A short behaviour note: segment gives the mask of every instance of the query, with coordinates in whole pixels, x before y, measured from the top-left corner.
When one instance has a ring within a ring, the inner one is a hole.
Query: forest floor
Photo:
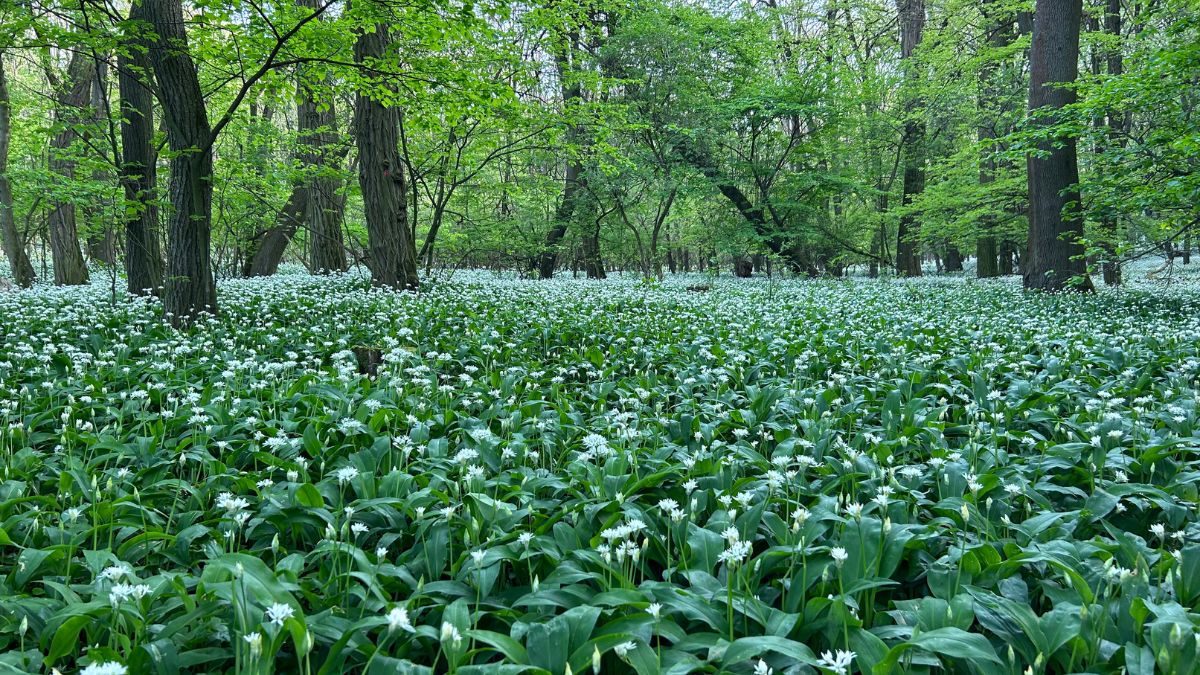
[[[649,285],[630,280],[527,282],[462,271],[410,295],[371,291],[362,278],[290,275],[220,284],[222,315],[185,333],[164,327],[153,303],[113,299],[106,285],[0,294],[0,666],[19,672],[119,662],[134,672],[447,672],[468,673],[661,672],[912,672],[937,665],[983,672],[1196,672],[1200,578],[1198,377],[1200,373],[1200,291],[1189,268],[1182,282],[1162,285],[1133,270],[1130,288],[1087,296],[1028,296],[1012,280],[784,281],[680,278]]]

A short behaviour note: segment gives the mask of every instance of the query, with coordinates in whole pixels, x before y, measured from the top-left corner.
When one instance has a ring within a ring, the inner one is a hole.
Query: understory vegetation
[[[1192,673],[1198,668],[1197,376],[1200,371],[1200,298],[1191,284],[1104,290],[1092,295],[1026,294],[1011,280],[727,280],[677,275],[666,280],[530,281],[463,271],[407,294],[372,288],[366,276],[287,274],[221,283],[222,313],[181,332],[162,322],[159,300],[116,294],[100,283],[0,294],[0,661],[5,672],[472,673],[1073,673]]]

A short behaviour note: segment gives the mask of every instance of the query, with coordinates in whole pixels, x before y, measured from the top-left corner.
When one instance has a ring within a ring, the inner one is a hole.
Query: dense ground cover
[[[1200,572],[1196,413],[1200,342],[1200,295],[1187,287],[1072,297],[1030,296],[1003,282],[729,282],[691,293],[683,280],[655,288],[627,281],[531,283],[460,274],[417,295],[370,292],[361,279],[291,276],[222,285],[223,316],[184,334],[164,327],[151,304],[111,298],[103,287],[0,295],[0,455],[0,660],[12,673],[46,669],[129,672],[586,672],[799,672],[1186,673],[1196,671]]]

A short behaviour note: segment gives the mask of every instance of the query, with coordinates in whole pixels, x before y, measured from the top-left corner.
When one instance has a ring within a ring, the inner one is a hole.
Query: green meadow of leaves
[[[1026,295],[1007,282],[717,282],[707,293],[686,290],[694,281],[528,282],[462,273],[413,295],[371,291],[362,278],[290,276],[222,284],[222,316],[183,333],[164,326],[153,303],[113,297],[101,286],[0,294],[0,669],[4,672],[167,673],[756,673],[1197,673],[1200,549],[1197,517],[1200,297],[1191,286],[1102,293],[1092,297]]]

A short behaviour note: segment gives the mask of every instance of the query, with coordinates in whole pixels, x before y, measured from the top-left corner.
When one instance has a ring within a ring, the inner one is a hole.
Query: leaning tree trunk
[[[295,233],[304,220],[307,210],[309,190],[307,181],[302,178],[294,180],[291,192],[285,204],[277,216],[275,225],[257,234],[251,242],[242,269],[242,276],[249,277],[270,276],[275,274]]]
[[[1027,156],[1029,202],[1028,251],[1021,261],[1024,288],[1056,291],[1071,288],[1090,291],[1092,287],[1083,258],[1084,248],[1079,241],[1083,234],[1083,220],[1078,212],[1079,198],[1076,139],[1068,134],[1038,143],[1039,154]],[[1077,99],[1072,84],[1077,78],[1082,0],[1037,0],[1031,49],[1029,109],[1040,113],[1036,123],[1045,126],[1054,123],[1057,112]]]
[[[924,152],[926,130],[923,116],[921,96],[915,93],[908,93],[905,105],[907,118],[904,127],[903,146],[904,164],[902,205],[910,206],[915,196],[923,192],[925,183]],[[915,89],[919,88],[920,70],[913,62],[915,50],[921,41],[925,20],[924,0],[897,0],[897,4],[901,27],[901,57],[904,64],[904,74],[906,86]],[[900,218],[897,236],[897,275],[902,276],[921,276],[921,261],[917,239],[919,232],[919,221],[914,213],[907,211]]]
[[[79,50],[71,58],[66,77],[55,93],[54,121],[58,129],[50,142],[49,165],[50,172],[57,175],[63,186],[71,185],[75,174],[75,160],[70,156],[71,147],[79,136],[75,125],[80,121],[80,116],[89,102],[95,72],[94,63],[85,50]],[[48,225],[54,268],[55,283],[61,285],[73,285],[86,284],[90,277],[80,247],[75,208],[73,202],[55,200],[49,214]]]
[[[156,185],[156,153],[153,141],[154,130],[152,93],[148,86],[149,64],[144,49],[132,48],[122,51],[118,57],[118,82],[121,118],[122,162],[120,170],[128,217],[125,223],[125,265],[128,291],[132,294],[158,294],[162,288],[163,266],[158,233],[158,215],[155,197]],[[141,21],[141,3],[134,3],[129,16],[132,21]]]
[[[0,238],[5,256],[8,260],[14,281],[20,287],[31,287],[36,278],[35,272],[26,252],[21,236],[16,227],[13,211],[13,197],[7,171],[8,153],[11,135],[10,99],[3,60],[3,53],[0,51]]]
[[[165,286],[164,309],[172,323],[177,326],[186,324],[203,312],[216,313],[218,308],[215,285],[210,264],[212,173],[211,131],[196,68],[189,54],[181,0],[162,0],[141,3],[143,13],[155,36],[148,53],[157,81],[169,145],[172,151],[170,193],[172,211],[169,221],[167,276]]]
[[[403,164],[398,152],[400,111],[367,92],[359,92],[356,97],[353,124],[359,162],[359,179],[367,224],[370,267],[373,285],[398,289],[416,289],[419,285],[414,242],[407,221],[407,197]],[[358,35],[354,47],[355,62],[361,64],[385,58],[390,45],[389,31],[385,25],[378,24],[372,32],[363,32]]]

